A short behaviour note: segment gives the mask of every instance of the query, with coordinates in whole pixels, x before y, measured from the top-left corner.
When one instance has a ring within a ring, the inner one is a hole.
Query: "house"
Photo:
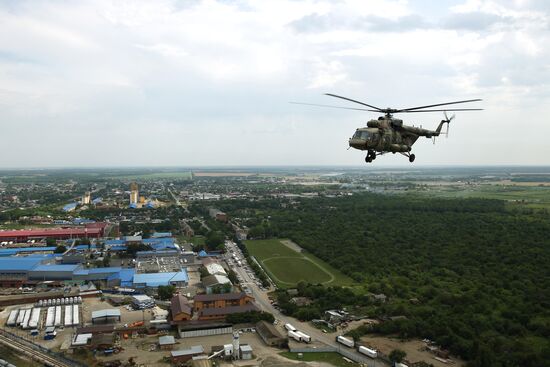
[[[243,306],[252,303],[255,299],[243,292],[239,293],[211,294],[204,294],[196,295],[194,299],[194,310],[197,312],[207,308],[220,308],[234,306]]]
[[[202,321],[207,320],[221,320],[225,319],[227,315],[238,313],[243,313],[251,311],[258,311],[257,307],[252,303],[248,303],[241,306],[214,307],[210,308],[205,308],[199,311],[199,315],[198,319]]]
[[[178,294],[173,296],[171,300],[171,312],[173,321],[184,321],[192,319],[192,309],[187,298],[182,295]]]

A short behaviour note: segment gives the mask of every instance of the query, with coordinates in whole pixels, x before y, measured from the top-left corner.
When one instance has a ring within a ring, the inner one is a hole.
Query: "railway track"
[[[63,362],[51,356],[46,353],[34,348],[26,343],[16,339],[17,338],[10,338],[4,335],[0,334],[0,343],[1,343],[25,355],[33,360],[40,362],[47,366],[56,367],[74,367],[71,365]]]

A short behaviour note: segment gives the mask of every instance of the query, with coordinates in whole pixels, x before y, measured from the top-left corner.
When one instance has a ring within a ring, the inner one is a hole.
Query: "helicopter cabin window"
[[[370,134],[366,131],[356,131],[353,137],[355,139],[359,139],[368,140],[370,136]]]

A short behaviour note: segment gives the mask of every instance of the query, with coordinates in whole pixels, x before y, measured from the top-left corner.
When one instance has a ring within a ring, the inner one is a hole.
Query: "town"
[[[411,338],[398,331],[392,338],[381,335],[387,326],[407,323],[410,313],[407,307],[421,307],[426,298],[420,293],[397,293],[399,277],[394,277],[391,286],[365,281],[364,274],[336,265],[340,257],[311,252],[310,240],[321,229],[308,216],[291,217],[299,212],[338,213],[337,204],[365,202],[368,207],[408,196],[449,198],[464,191],[480,195],[508,195],[521,188],[517,198],[507,201],[513,211],[524,211],[545,204],[540,195],[547,185],[521,186],[529,177],[510,170],[490,172],[482,170],[409,171],[397,174],[391,169],[366,174],[356,170],[317,170],[275,169],[264,171],[245,169],[237,171],[127,171],[119,176],[100,170],[91,180],[89,172],[55,172],[37,173],[3,172],[0,185],[0,309],[0,351],[22,363],[35,360],[54,366],[213,365],[292,365],[312,361],[338,366],[428,366],[465,365],[461,356],[451,353],[449,346],[427,338]],[[50,195],[30,195],[30,188]],[[306,239],[299,236],[303,231],[312,230]]]

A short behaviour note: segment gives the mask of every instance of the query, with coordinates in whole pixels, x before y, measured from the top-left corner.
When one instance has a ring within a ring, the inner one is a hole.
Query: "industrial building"
[[[174,322],[190,320],[192,317],[192,309],[187,298],[182,295],[178,294],[172,297],[171,302],[171,308],[170,306],[172,320]]]
[[[276,347],[284,347],[288,345],[288,338],[283,336],[277,329],[274,325],[263,320],[260,320],[256,325],[256,330],[259,335],[266,345]]]
[[[202,283],[206,290],[206,293],[209,294],[215,293],[219,293],[220,292],[215,292],[218,288],[227,284],[231,285],[232,284],[228,277],[223,275],[210,275],[208,276],[207,276],[202,279]]]
[[[242,313],[252,311],[258,311],[258,308],[252,303],[247,303],[247,304],[240,306],[241,305],[235,306],[220,307],[204,308],[198,312],[199,316],[198,317],[199,320],[221,320],[225,319],[227,315],[238,313]]]
[[[243,292],[238,293],[212,294],[206,294],[196,295],[194,299],[194,308],[195,312],[199,312],[204,309],[213,308],[221,308],[235,306],[242,306],[250,304],[254,301],[254,298],[250,296]]]
[[[133,280],[133,287],[138,288],[156,288],[160,286],[173,285],[177,287],[183,287],[187,286],[189,280],[187,272],[184,268],[178,272],[156,273],[135,274]]]
[[[184,349],[171,352],[171,356],[173,364],[174,363],[182,363],[191,360],[194,356],[198,356],[199,355],[204,354],[204,348],[200,345],[198,346],[193,346],[188,349]]]
[[[88,238],[99,238],[104,236],[104,233],[108,223],[91,223],[86,225],[83,227],[67,228],[47,229],[35,229],[13,230],[4,230],[0,231],[0,241],[26,242],[30,240],[40,240],[48,238],[51,238],[59,240],[67,239]]]
[[[119,309],[105,309],[103,310],[93,311],[91,316],[93,325],[94,324],[103,324],[119,322],[121,321],[121,313]]]
[[[130,185],[130,197],[129,204],[132,205],[132,204],[137,205],[139,200],[139,194],[138,187],[137,183],[133,182]]]
[[[146,295],[135,295],[133,296],[132,297],[132,305],[137,309],[141,309],[141,310],[150,308],[155,307],[155,300],[152,298]]]

